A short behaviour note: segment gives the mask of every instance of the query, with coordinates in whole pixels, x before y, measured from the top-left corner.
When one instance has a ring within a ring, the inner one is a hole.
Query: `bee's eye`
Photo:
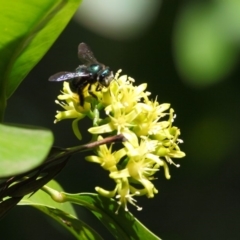
[[[107,87],[113,78],[111,70],[109,68],[105,68],[107,69],[103,70],[99,77],[99,81],[102,85]]]
[[[95,74],[99,72],[102,68],[103,67],[98,64],[91,64],[88,68],[89,71],[93,74]]]

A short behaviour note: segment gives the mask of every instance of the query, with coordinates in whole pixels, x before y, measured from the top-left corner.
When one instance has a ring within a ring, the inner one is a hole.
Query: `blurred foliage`
[[[236,64],[237,57],[239,52],[240,20],[240,2],[236,0],[222,1],[224,0],[214,0],[216,1],[194,2],[182,8],[176,22],[174,31],[175,61],[179,71],[184,80],[189,84],[196,87],[206,87],[222,80],[232,71]]]

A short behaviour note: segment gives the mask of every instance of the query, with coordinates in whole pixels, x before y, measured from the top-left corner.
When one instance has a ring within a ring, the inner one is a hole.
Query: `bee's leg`
[[[96,91],[100,91],[102,88],[102,87],[99,83],[96,88]]]
[[[92,84],[90,84],[88,90],[89,94],[93,97],[97,99],[97,96],[93,93],[92,88]],[[97,90],[98,86],[97,88],[96,86],[96,91],[98,91],[100,90]]]
[[[92,88],[92,83],[89,87],[89,94],[95,98],[97,98],[96,94],[93,93]],[[100,91],[102,88],[103,87],[99,84],[98,84],[95,89],[96,92]]]
[[[78,88],[79,101],[81,106],[83,107],[84,103],[84,97],[83,92],[81,88]]]

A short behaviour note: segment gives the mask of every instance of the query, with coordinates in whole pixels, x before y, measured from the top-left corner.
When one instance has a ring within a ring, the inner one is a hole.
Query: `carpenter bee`
[[[76,68],[75,72],[60,72],[53,75],[49,78],[49,81],[57,82],[64,81],[69,81],[71,90],[79,95],[80,106],[84,106],[84,96],[83,92],[86,87],[88,92],[94,97],[96,97],[91,89],[93,84],[97,83],[96,91],[100,91],[102,86],[108,87],[110,83],[114,78],[113,73],[110,68],[98,62],[94,56],[93,52],[90,49],[85,43],[80,43],[78,47],[78,57],[83,64]]]

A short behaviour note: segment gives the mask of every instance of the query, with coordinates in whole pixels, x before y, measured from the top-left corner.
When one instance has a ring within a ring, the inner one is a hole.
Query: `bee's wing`
[[[89,47],[84,43],[80,43],[78,47],[78,56],[80,60],[81,60],[83,64],[89,65],[90,64],[97,63],[97,64],[99,63],[96,58],[95,58],[93,53]]]
[[[53,75],[49,78],[49,81],[55,81],[57,82],[62,81],[69,80],[73,79],[77,77],[85,77],[89,76],[89,73],[85,72],[60,72],[58,73],[57,73]]]

